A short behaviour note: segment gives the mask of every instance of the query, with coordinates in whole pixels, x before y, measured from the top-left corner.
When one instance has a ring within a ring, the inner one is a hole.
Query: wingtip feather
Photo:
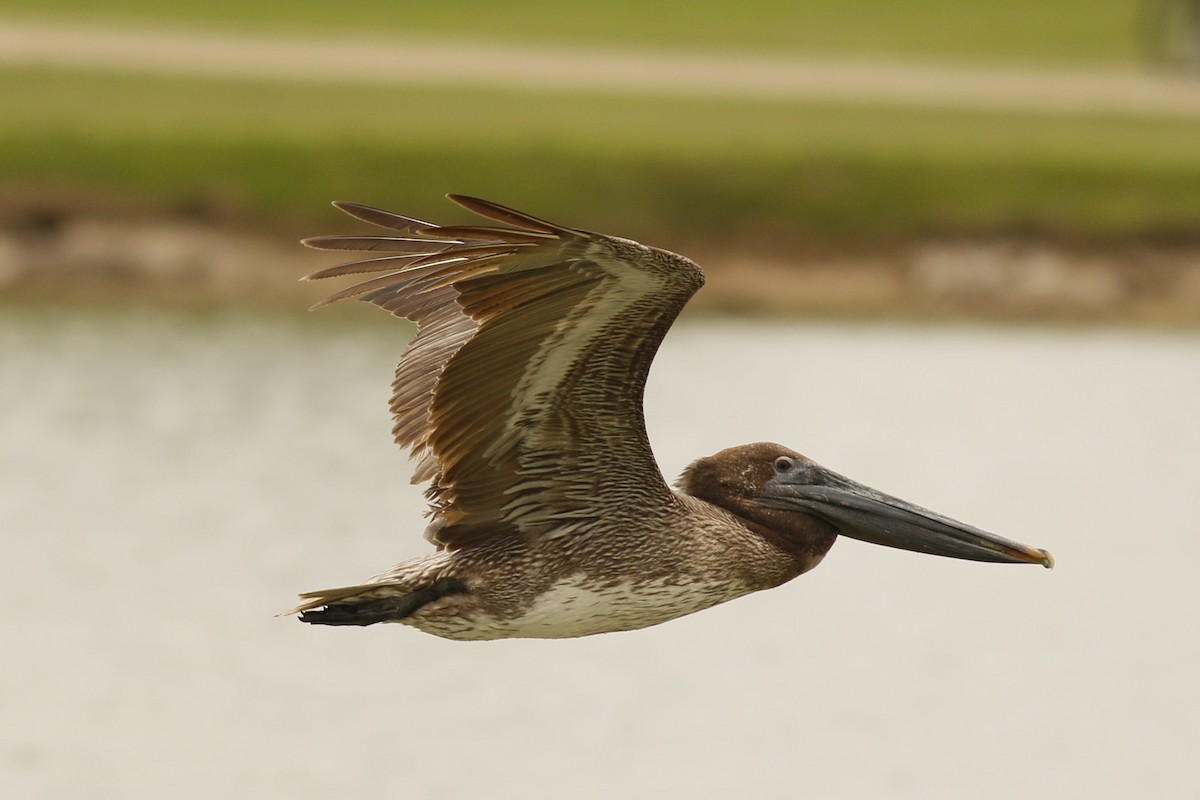
[[[481,216],[502,222],[516,227],[548,234],[556,234],[571,233],[569,229],[498,203],[467,195],[450,193],[446,197],[453,202]]]
[[[333,205],[339,210],[359,220],[382,227],[402,231],[408,231],[416,227],[425,227],[431,225],[428,222],[364,204],[341,201],[334,201]]]

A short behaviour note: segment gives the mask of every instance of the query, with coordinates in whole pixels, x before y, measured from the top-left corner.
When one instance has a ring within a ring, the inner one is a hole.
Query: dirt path
[[[417,85],[462,85],[506,88],[837,101],[906,106],[1077,113],[1084,112],[1200,118],[1200,80],[1181,75],[1152,74],[1131,69],[1029,69],[915,65],[882,61],[679,55],[456,42],[275,38],[230,34],[81,27],[0,21],[0,65],[47,66],[213,76],[248,76],[283,80],[363,82]]]

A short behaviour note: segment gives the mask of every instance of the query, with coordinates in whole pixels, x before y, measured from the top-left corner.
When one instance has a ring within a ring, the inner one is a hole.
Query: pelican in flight
[[[379,254],[311,274],[308,279],[371,274],[313,307],[351,297],[367,301],[418,325],[395,371],[391,403],[395,439],[416,461],[413,483],[428,483],[431,554],[399,564],[357,585],[305,593],[295,612],[306,623],[354,626],[396,621],[448,639],[560,638],[648,627],[789,581],[818,565],[840,535],[935,555],[989,562],[1054,564],[1050,554],[975,528],[857,483],[780,444],[756,443],[726,449],[688,465],[672,490],[656,467],[643,421],[643,391],[653,357],[677,314],[704,282],[700,268],[687,258],[629,240],[562,226],[488,201],[450,194],[450,200],[491,221],[473,226],[441,226],[367,206],[336,202],[338,209],[387,230],[387,235],[323,236],[304,240],[310,248]]]

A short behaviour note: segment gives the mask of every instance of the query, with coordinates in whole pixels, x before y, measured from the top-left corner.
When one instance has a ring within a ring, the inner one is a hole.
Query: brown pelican
[[[388,236],[326,236],[304,240],[309,247],[382,254],[316,272],[307,279],[381,272],[316,304],[358,297],[419,326],[397,367],[391,404],[395,440],[416,459],[414,482],[427,482],[431,521],[424,534],[437,551],[386,570],[358,585],[305,593],[295,612],[307,623],[345,626],[397,621],[439,636],[467,640],[513,637],[571,637],[650,626],[788,581],[818,565],[839,534],[893,547],[962,559],[1052,565],[1050,554],[980,530],[861,485],[777,444],[757,443],[727,449],[691,463],[671,490],[654,462],[643,421],[642,392],[653,356],[679,311],[704,282],[700,267],[684,257],[619,238],[561,226],[494,203],[451,194],[457,204],[502,225],[440,226],[371,207],[340,202],[334,205],[360,220],[390,229]]]

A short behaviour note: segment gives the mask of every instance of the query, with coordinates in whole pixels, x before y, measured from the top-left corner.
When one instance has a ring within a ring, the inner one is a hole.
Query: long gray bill
[[[797,459],[791,469],[781,470],[764,486],[761,502],[770,507],[803,511],[818,517],[837,528],[841,534],[867,542],[934,555],[978,561],[1013,563],[1036,563],[1052,569],[1055,561],[1049,551],[1033,548],[952,519],[870,488],[822,467],[806,459]]]

